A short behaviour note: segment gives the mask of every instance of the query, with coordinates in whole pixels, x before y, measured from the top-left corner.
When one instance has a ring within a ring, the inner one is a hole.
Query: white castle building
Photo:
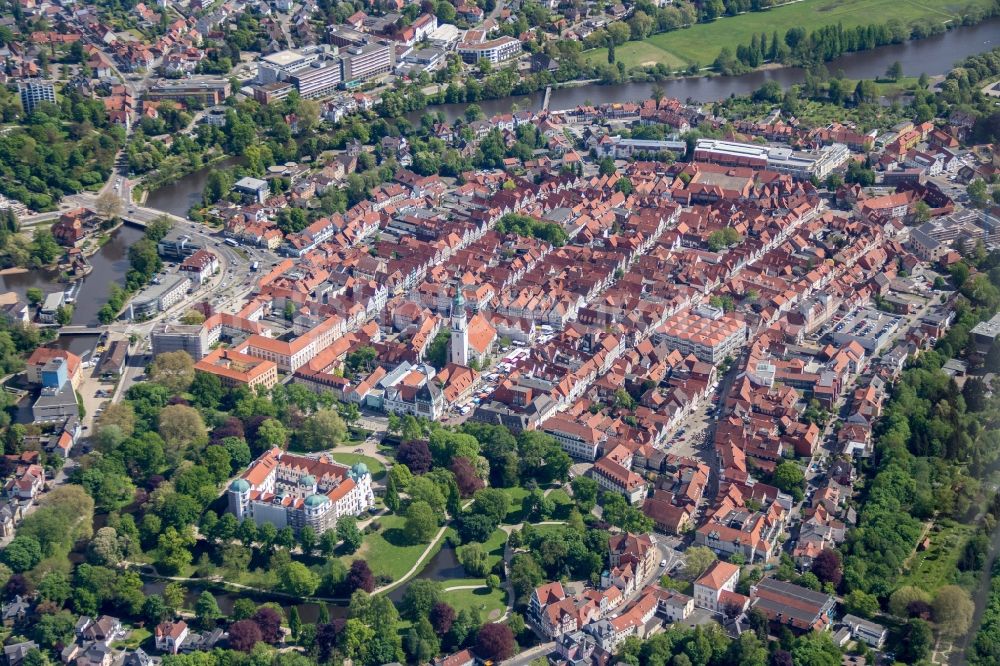
[[[324,455],[316,458],[288,453],[279,448],[274,448],[260,456],[241,477],[232,483],[227,492],[228,510],[241,520],[250,516],[258,526],[268,522],[279,529],[289,526],[297,532],[307,524],[318,534],[334,528],[338,519],[345,515],[356,516],[374,506],[371,475],[365,464],[360,462],[351,467],[338,464]]]

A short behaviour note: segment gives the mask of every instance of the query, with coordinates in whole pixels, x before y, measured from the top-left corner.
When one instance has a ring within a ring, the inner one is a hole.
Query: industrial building
[[[206,77],[202,78],[194,78],[177,81],[164,81],[152,87],[145,95],[146,101],[157,101],[170,100],[186,104],[190,100],[194,100],[205,106],[214,106],[222,103],[231,93],[231,86],[229,80]]]
[[[317,98],[331,95],[343,81],[341,63],[337,61],[326,61],[296,72],[290,79],[297,89],[302,98]]]
[[[835,344],[842,347],[853,341],[857,342],[869,353],[879,351],[890,341],[904,318],[892,315],[870,308],[864,308],[852,312],[838,323],[831,332],[831,336]]]
[[[732,166],[737,166],[771,170],[804,180],[815,178],[822,179],[847,162],[850,157],[850,151],[846,145],[835,143],[815,151],[795,151],[788,147],[752,144],[712,139],[699,139],[695,145],[694,160]]]
[[[989,320],[984,322],[980,322],[975,325],[971,331],[972,338],[977,350],[981,353],[987,353],[1000,333],[1000,312]]]
[[[343,68],[342,77],[347,87],[363,82],[392,71],[395,65],[395,50],[393,46],[376,42],[370,42],[365,44],[348,47],[341,52],[340,58]]]

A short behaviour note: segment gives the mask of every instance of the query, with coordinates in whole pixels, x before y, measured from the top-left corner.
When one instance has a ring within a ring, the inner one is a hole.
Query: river
[[[845,55],[825,64],[831,73],[841,72],[849,79],[874,78],[882,75],[894,61],[901,62],[905,76],[916,76],[925,72],[928,76],[943,75],[960,60],[1000,45],[1000,16],[973,26],[960,27],[929,38]],[[664,89],[667,96],[682,100],[716,101],[731,96],[751,93],[766,82],[773,80],[786,87],[804,82],[805,70],[795,67],[754,71],[745,75],[726,77],[721,76],[680,78],[656,83],[630,83],[610,85],[593,84],[553,89],[549,109],[556,110],[574,108],[580,105],[642,100],[650,98],[653,87],[659,85]],[[540,92],[530,95],[477,102],[487,116],[509,112],[515,103],[519,110],[540,110],[544,94]],[[462,103],[438,105],[406,115],[411,122],[419,123],[421,116],[428,111],[441,112],[449,123],[460,117],[468,105]]]
[[[128,247],[143,237],[143,230],[123,224],[112,233],[110,238],[89,260],[93,269],[83,280],[76,296],[72,325],[94,326],[99,324],[98,313],[107,300],[111,283],[124,285],[126,274],[129,268]],[[22,273],[0,275],[0,291],[14,291],[23,298],[28,288],[36,287],[47,293],[66,290],[69,285],[59,282],[59,272],[48,270],[30,270]]]
[[[196,582],[184,583],[185,595],[185,607],[193,609],[199,595],[206,589],[214,595],[223,614],[227,616],[231,614],[235,601],[240,598],[249,598],[259,604],[267,602],[275,602],[280,604],[287,615],[292,605],[296,607],[303,622],[308,623],[316,623],[320,610],[320,602],[289,603],[287,597],[244,591],[238,593],[221,591],[211,585],[200,585]],[[457,560],[454,549],[446,544],[427,564],[421,573],[410,580],[429,579],[440,581],[447,587],[447,580],[465,577],[464,569]],[[142,587],[145,594],[162,594],[166,584],[164,580],[147,580]],[[337,604],[326,604],[330,618],[346,617],[347,607],[345,603]],[[401,602],[409,583],[399,586],[388,593],[389,598],[398,606]]]
[[[150,192],[144,206],[159,210],[181,217],[186,217],[191,207],[201,202],[202,195],[209,173],[215,170],[224,169],[240,163],[240,158],[231,156],[183,176]]]
[[[956,62],[1000,44],[1000,17],[972,26],[962,27],[925,39],[845,55],[826,64],[831,72],[842,71],[846,77],[854,79],[879,77],[898,59],[906,75],[940,75],[948,71]],[[654,85],[660,85],[671,98],[710,101],[751,93],[767,81],[773,80],[785,87],[803,82],[806,72],[800,68],[780,68],[752,72],[741,76],[682,78],[656,83],[633,83],[610,85],[594,84],[554,89],[550,103],[552,110],[573,108],[579,105],[649,99]],[[193,205],[199,203],[209,173],[213,170],[230,167],[238,163],[238,158],[231,157],[184,176],[149,193],[145,206],[183,217]],[[509,112],[515,104],[519,110],[540,110],[543,99],[543,91],[527,96],[513,96],[502,99],[477,102],[487,116]],[[468,103],[438,105],[406,114],[409,121],[418,124],[422,115],[430,111],[442,113],[449,123],[462,116]]]

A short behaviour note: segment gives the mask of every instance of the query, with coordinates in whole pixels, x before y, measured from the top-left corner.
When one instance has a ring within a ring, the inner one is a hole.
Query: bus
[[[225,238],[224,243],[233,247],[237,247],[239,244],[237,241],[231,238]]]
[[[251,265],[250,270],[254,272],[256,272],[259,268],[259,263],[258,261],[254,261]]]

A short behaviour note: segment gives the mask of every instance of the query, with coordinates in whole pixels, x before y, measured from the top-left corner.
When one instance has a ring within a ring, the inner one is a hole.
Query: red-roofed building
[[[723,561],[715,561],[694,583],[694,599],[697,606],[713,612],[722,612],[721,596],[724,591],[733,592],[739,579],[739,566]]]

